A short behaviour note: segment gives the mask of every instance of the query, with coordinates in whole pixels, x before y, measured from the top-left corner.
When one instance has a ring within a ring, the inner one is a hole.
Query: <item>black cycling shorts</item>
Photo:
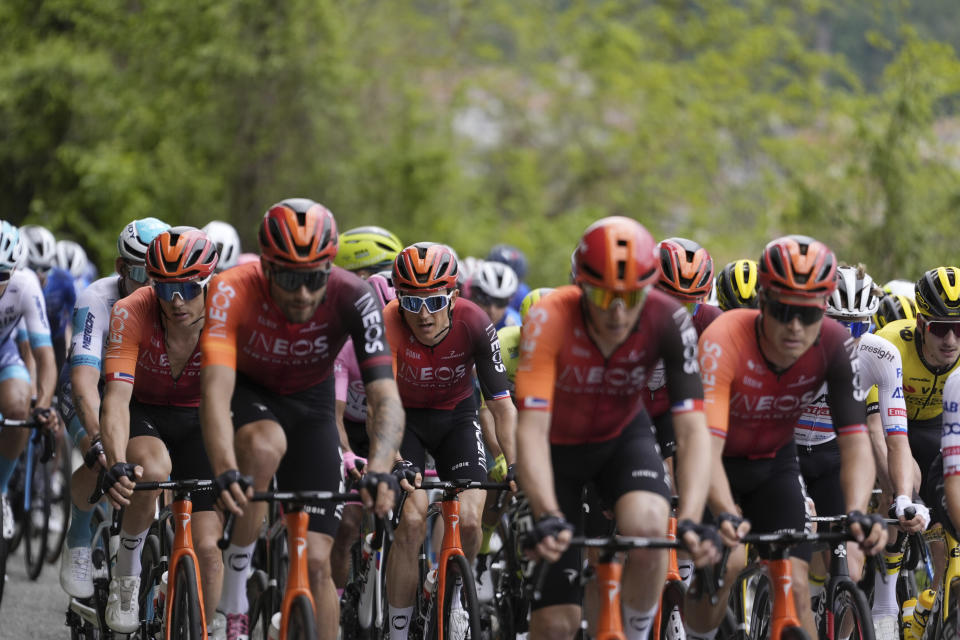
[[[841,459],[839,445],[835,438],[825,443],[813,446],[797,445],[799,465],[808,496],[814,501],[818,516],[829,516],[846,514],[845,503],[841,482]]]
[[[352,451],[358,456],[364,458],[368,458],[370,445],[369,436],[366,427],[366,423],[354,421],[344,418],[344,426],[349,445]]]
[[[287,441],[287,449],[276,473],[279,489],[291,491],[310,490],[340,492],[344,491],[342,458],[335,418],[335,389],[333,376],[303,391],[284,395],[268,391],[239,374],[231,405],[235,430],[255,421],[268,420],[278,423],[284,431]],[[318,506],[309,506],[305,509],[310,515],[309,530],[335,536],[341,516],[342,503],[322,503]]]
[[[657,441],[662,457],[667,459],[675,456],[676,448],[676,441],[672,418],[672,412],[668,410],[662,414],[653,418],[653,423]]]
[[[568,521],[574,524],[578,533],[584,532],[585,518],[583,506],[584,488],[591,483],[596,490],[598,506],[607,505],[612,510],[619,498],[632,491],[645,491],[657,494],[669,503],[671,491],[665,467],[656,445],[650,420],[646,412],[642,411],[617,437],[604,442],[573,445],[550,445],[555,487],[560,510]],[[583,560],[582,549],[570,548],[548,569],[541,600],[531,606],[535,609],[562,604],[581,604],[583,590],[578,579]],[[601,513],[594,512],[591,521],[598,526],[603,524],[595,516],[603,517]]]
[[[945,494],[942,456],[937,456],[929,468],[928,487],[927,495],[921,496],[931,511],[931,523],[939,523],[956,539],[960,539],[957,532],[957,528],[950,518]]]
[[[145,436],[159,438],[168,449],[171,465],[170,477],[174,480],[203,479],[213,479],[213,473],[204,446],[198,408],[148,404],[132,399],[130,403],[130,438]],[[196,491],[191,496],[194,512],[212,510],[216,497],[213,491]]]
[[[931,493],[937,480],[929,475],[930,468],[940,454],[942,421],[942,414],[930,419],[921,421],[912,419],[908,424],[908,439],[912,455],[917,462],[921,472],[921,492]]]
[[[791,441],[777,452],[773,458],[755,459],[724,457],[723,462],[734,499],[741,508],[744,517],[750,520],[752,533],[772,533],[782,530],[804,530],[806,523],[806,497],[797,459],[795,443]],[[793,547],[790,555],[809,562],[811,555],[811,547]]]
[[[470,395],[451,410],[412,408],[406,409],[406,426],[400,452],[403,459],[411,462],[421,470],[425,469],[427,452],[433,457],[438,477],[442,480],[467,479],[473,481],[487,481],[486,455],[474,397]]]

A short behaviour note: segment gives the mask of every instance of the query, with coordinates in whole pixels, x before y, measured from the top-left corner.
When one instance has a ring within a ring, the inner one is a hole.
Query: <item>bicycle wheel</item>
[[[157,611],[154,606],[158,587],[164,567],[160,564],[165,562],[162,557],[159,539],[155,533],[150,533],[145,540],[141,558],[141,574],[140,591],[138,595],[139,609],[145,620],[151,624],[162,619],[165,613],[163,609]]]
[[[267,640],[273,611],[273,593],[276,589],[268,586],[268,579],[266,573],[260,569],[256,569],[248,579],[247,584],[249,635],[249,640]]]
[[[837,583],[833,596],[832,606],[834,615],[833,638],[854,638],[860,640],[874,640],[874,630],[871,611],[865,596],[852,581]]]
[[[23,520],[23,541],[25,549],[25,559],[27,576],[32,580],[37,580],[42,569],[46,558],[51,504],[51,488],[46,466],[39,461],[39,449],[34,448],[32,452],[32,459],[29,467],[31,475],[29,505]]]
[[[450,557],[446,567],[443,619],[443,627],[444,637],[438,640],[480,640],[481,634],[480,612],[473,575],[466,557],[461,555],[455,555]],[[459,585],[459,606],[454,606],[454,592]],[[430,637],[436,637],[437,630],[433,629]]]
[[[772,598],[770,582],[766,575],[758,570],[751,579],[753,584],[748,584],[748,592],[752,594],[752,598],[748,597],[747,617],[743,619],[750,621],[747,630],[748,637],[752,640],[765,640],[770,638],[770,626],[772,610]]]
[[[2,534],[4,521],[3,516],[3,509],[0,507],[0,605],[2,605],[3,596],[6,579],[6,563],[8,551],[8,542]]]
[[[292,602],[288,613],[289,617],[287,625],[287,629],[286,640],[314,640],[317,636],[316,621],[313,607],[307,596],[301,594],[295,597]]]
[[[57,455],[47,463],[49,476],[51,480],[51,509],[46,561],[49,565],[57,563],[68,531],[71,508],[70,481],[72,473],[70,456],[72,452],[67,438],[61,437],[58,441]]]
[[[662,610],[659,636],[660,640],[684,640],[686,637],[683,619],[683,605],[685,594],[685,590],[682,582],[672,580],[665,585],[662,597]]]
[[[175,569],[176,574],[169,582],[175,586],[174,598],[170,618],[167,622],[169,629],[170,638],[177,640],[206,640],[206,631],[203,627],[200,611],[200,603],[198,589],[197,573],[192,557],[184,555],[178,562]]]

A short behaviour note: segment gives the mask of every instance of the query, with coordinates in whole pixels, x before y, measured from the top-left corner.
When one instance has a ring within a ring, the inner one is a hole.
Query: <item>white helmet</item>
[[[913,300],[915,297],[915,283],[907,280],[899,279],[895,279],[887,282],[883,287],[883,289],[886,293],[905,296]]]
[[[509,266],[500,262],[484,261],[473,275],[471,282],[472,291],[481,293],[491,298],[503,300],[510,300],[518,290],[519,280],[515,271]]]
[[[27,254],[26,263],[29,268],[35,271],[45,271],[55,266],[56,258],[56,241],[53,234],[46,228],[36,225],[25,225],[20,228],[20,235]]]
[[[865,273],[862,267],[841,266],[837,268],[836,275],[837,287],[827,300],[827,314],[836,318],[860,318],[872,316],[878,309],[880,301],[874,290],[874,283],[871,277]]]
[[[25,253],[18,229],[7,221],[0,221],[0,270],[5,271],[10,271],[21,266]]]
[[[83,277],[86,273],[88,266],[88,258],[82,246],[76,242],[69,240],[61,240],[56,243],[56,258],[57,266],[69,272],[76,279]]]
[[[118,238],[118,251],[120,256],[125,259],[140,264],[145,264],[145,258],[148,245],[156,236],[170,228],[168,224],[153,217],[149,217],[132,221],[126,225]]]
[[[201,229],[217,247],[220,259],[217,268],[217,272],[236,266],[238,257],[241,252],[241,245],[238,233],[232,225],[226,222],[214,220]]]
[[[466,256],[458,263],[459,272],[465,280],[469,281],[476,273],[484,261],[473,256]]]

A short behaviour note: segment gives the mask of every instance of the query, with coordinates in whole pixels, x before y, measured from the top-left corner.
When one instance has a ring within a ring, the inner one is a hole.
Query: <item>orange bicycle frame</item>
[[[437,576],[435,605],[437,613],[437,626],[438,638],[444,639],[443,616],[446,587],[446,567],[449,560],[452,556],[463,555],[459,524],[459,500],[455,498],[451,500],[444,500],[440,503],[444,529],[437,565]]]
[[[281,608],[280,638],[286,638],[289,618],[289,612],[294,598],[300,595],[304,595],[309,599],[312,611],[315,616],[315,603],[310,588],[308,575],[307,536],[309,520],[309,514],[302,509],[293,511],[285,511],[284,518],[287,534],[290,559],[287,576]]]
[[[192,502],[186,498],[173,501],[170,505],[174,527],[174,540],[168,567],[168,582],[165,609],[166,630],[165,635],[166,640],[170,640],[170,636],[172,627],[169,623],[176,594],[176,568],[180,560],[185,556],[191,556],[196,572],[202,629],[206,629],[205,613],[203,604],[202,583],[200,576],[200,566],[193,545],[191,522],[192,518]]]
[[[666,577],[666,582],[675,581],[681,581],[682,579],[679,573],[679,569],[676,549],[668,549],[668,567]],[[653,625],[651,629],[651,637],[659,637],[659,631],[662,620],[663,604],[662,595],[660,604],[655,615]],[[675,517],[671,515],[668,521],[668,528],[667,539],[672,540],[676,540],[677,526],[677,522]]]
[[[601,602],[598,613],[595,640],[627,640],[623,630],[620,593],[623,565],[615,560],[613,552],[608,556],[604,553],[601,560],[596,566],[596,574],[595,578],[599,589]]]
[[[801,626],[795,606],[792,589],[792,566],[789,558],[762,560],[767,567],[773,595],[773,602],[771,616],[771,640],[779,640],[784,628],[793,626],[797,627]]]

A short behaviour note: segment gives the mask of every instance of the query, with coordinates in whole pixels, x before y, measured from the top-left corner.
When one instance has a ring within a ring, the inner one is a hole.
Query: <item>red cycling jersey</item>
[[[404,408],[453,409],[463,400],[473,394],[473,365],[475,364],[482,391],[487,401],[510,397],[505,367],[502,361],[497,333],[485,312],[466,298],[457,298],[453,309],[450,328],[446,335],[436,346],[426,346],[417,340],[404,320],[397,300],[392,301],[383,309],[388,340],[393,345],[396,377]]]
[[[818,340],[786,371],[775,372],[759,348],[759,311],[750,309],[729,310],[709,326],[700,338],[700,360],[708,424],[713,435],[726,439],[723,455],[727,457],[770,458],[793,439],[797,422],[803,412],[816,397],[821,384],[826,381],[834,427],[839,435],[865,431],[865,392],[860,389],[859,366],[853,338],[842,324],[830,318],[824,319]]]
[[[297,393],[318,384],[331,374],[336,356],[347,337],[351,335],[364,382],[392,376],[390,350],[385,337],[380,303],[370,287],[356,275],[338,267],[332,267],[324,299],[308,322],[299,324],[290,323],[272,300],[269,285],[258,262],[238,266],[220,273],[211,281],[207,304],[205,329],[201,338],[203,366],[222,365],[233,368],[270,391],[281,394]]]
[[[516,388],[520,408],[551,411],[550,443],[564,445],[606,441],[618,436],[643,408],[647,377],[659,359],[663,359],[670,402],[675,413],[702,409],[703,395],[697,359],[697,334],[687,310],[668,295],[656,290],[649,292],[637,324],[624,342],[605,358],[588,334],[579,287],[569,285],[557,289],[530,310],[523,325]]]
[[[173,376],[165,344],[165,334],[161,323],[160,308],[153,287],[141,287],[125,298],[118,300],[112,308],[108,341],[104,359],[105,380],[133,383],[133,396],[144,404],[198,407],[200,402],[200,376],[201,354],[198,342],[179,376]]]
[[[664,370],[662,363],[658,363],[647,384],[649,391],[649,397],[647,401],[647,410],[651,417],[661,416],[670,410],[670,398],[667,392]],[[692,318],[698,336],[702,334],[708,325],[723,313],[718,307],[709,304],[699,303],[694,311]]]

